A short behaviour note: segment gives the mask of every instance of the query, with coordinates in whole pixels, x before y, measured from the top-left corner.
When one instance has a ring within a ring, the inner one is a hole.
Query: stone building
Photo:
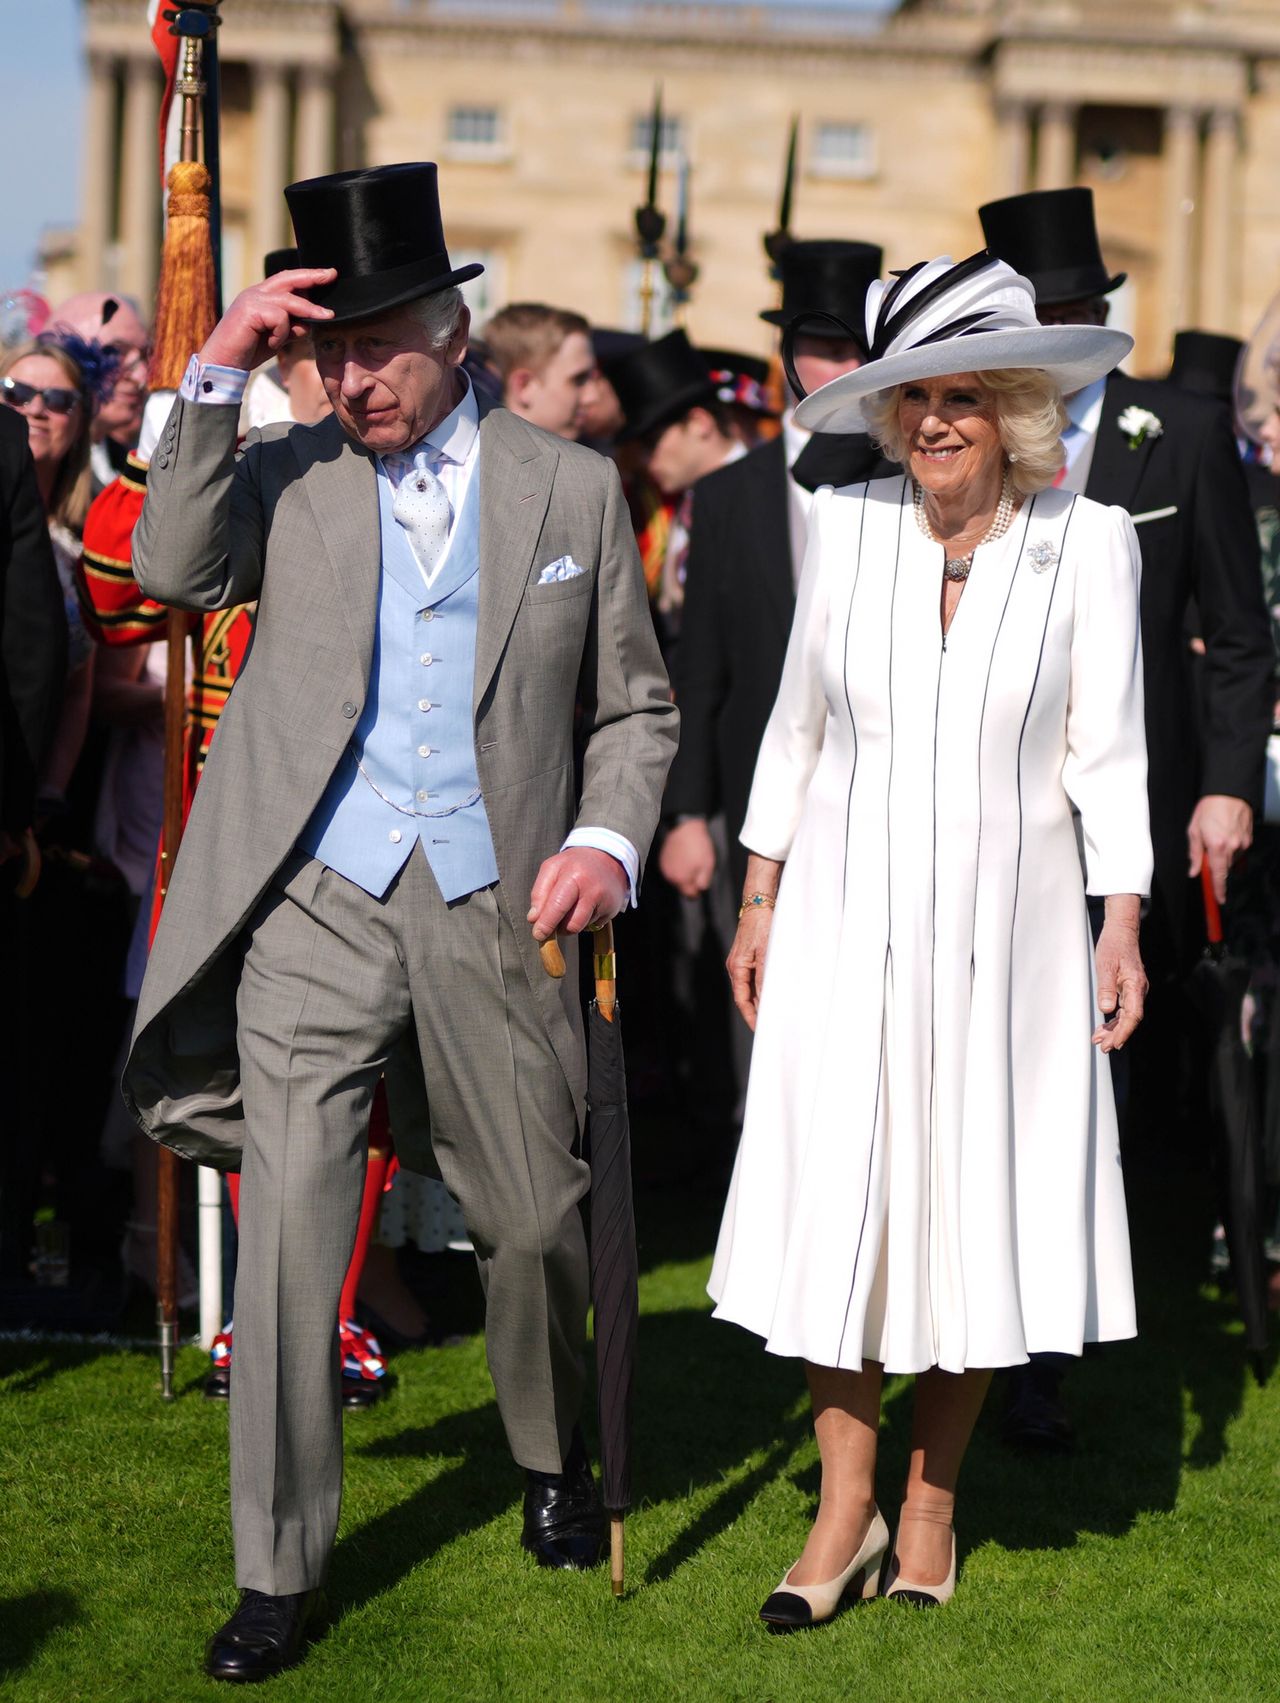
[[[773,301],[760,239],[774,224],[790,115],[801,115],[801,158],[792,225],[797,236],[853,236],[883,243],[890,266],[945,251],[961,257],[980,245],[977,203],[1021,188],[1086,183],[1095,189],[1107,260],[1131,279],[1115,300],[1115,319],[1138,335],[1135,370],[1160,370],[1174,329],[1187,324],[1245,334],[1280,283],[1280,0],[882,0],[863,7],[661,0],[224,0],[224,266],[227,295],[254,276],[262,253],[287,239],[283,183],[336,168],[414,158],[438,159],[452,252],[488,265],[473,291],[481,314],[509,299],[544,299],[581,308],[600,323],[636,324],[641,293],[631,214],[643,196],[649,106],[658,83],[665,103],[661,202],[673,228],[678,176],[687,161],[690,251],[701,272],[684,315],[696,339],[764,350],[769,337],[756,312]],[[160,85],[138,0],[82,0],[89,83],[80,228],[55,261],[50,293],[99,282],[149,297],[160,245],[154,138]]]

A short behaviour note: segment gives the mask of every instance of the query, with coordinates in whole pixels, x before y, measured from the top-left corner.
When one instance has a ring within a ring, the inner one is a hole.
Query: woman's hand
[[[1092,1034],[1092,1041],[1104,1053],[1121,1049],[1135,1031],[1143,1016],[1145,996],[1149,985],[1140,954],[1138,932],[1140,901],[1136,895],[1109,895],[1105,902],[1105,920],[1095,951],[1098,1006],[1104,1018]]]
[[[730,978],[734,1002],[750,1029],[754,1032],[763,981],[768,941],[772,920],[772,907],[760,905],[748,907],[740,919],[735,937],[726,965]]]
[[[744,908],[740,916],[734,941],[726,963],[735,1004],[753,1033],[763,984],[765,959],[772,920],[772,903],[778,891],[783,865],[753,852],[749,854],[744,891]]]

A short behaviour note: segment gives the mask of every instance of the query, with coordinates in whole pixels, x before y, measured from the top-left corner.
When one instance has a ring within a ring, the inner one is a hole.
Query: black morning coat
[[[32,825],[37,767],[54,730],[65,681],[66,655],[66,618],[45,516],[38,491],[25,420],[16,412],[0,405],[0,824],[14,834]]]
[[[664,794],[663,817],[725,815],[733,880],[741,888],[748,856],[738,839],[745,817],[756,757],[779,686],[795,604],[785,443],[781,434],[737,461],[703,478],[695,488],[680,637],[672,664],[673,689],[681,714],[681,739]],[[851,445],[845,483],[897,472],[865,438]]]
[[[1133,517],[1142,553],[1141,623],[1144,663],[1149,798],[1155,869],[1151,909],[1142,937],[1151,977],[1180,968],[1199,951],[1204,939],[1199,884],[1187,881],[1187,826],[1198,797],[1219,793],[1247,800],[1260,815],[1264,759],[1275,694],[1269,621],[1262,590],[1259,545],[1248,490],[1226,406],[1212,399],[1188,393],[1162,381],[1137,381],[1115,372],[1108,380],[1085,495],[1096,501],[1125,508]],[[1191,599],[1199,610],[1198,626],[1206,647],[1198,704],[1184,621]],[[1163,428],[1132,449],[1118,419],[1132,406],[1155,415]]]

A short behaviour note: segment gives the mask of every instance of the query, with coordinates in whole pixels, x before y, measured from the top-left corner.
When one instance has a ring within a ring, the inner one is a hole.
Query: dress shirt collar
[[[1099,426],[1106,387],[1106,378],[1102,377],[1063,400],[1070,424],[1090,435],[1095,434]]]

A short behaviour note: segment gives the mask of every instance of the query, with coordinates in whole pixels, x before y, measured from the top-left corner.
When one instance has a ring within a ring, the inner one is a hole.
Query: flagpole
[[[182,100],[180,158],[169,174],[168,218],[157,306],[151,389],[177,391],[189,356],[199,348],[216,321],[215,278],[209,240],[210,179],[206,168],[199,164],[201,103],[207,88],[202,73],[202,48],[218,26],[217,0],[194,0],[189,4],[163,14],[182,44],[175,93]],[[168,650],[164,710],[163,828],[158,883],[158,905],[163,907],[182,835],[188,786],[187,655],[192,620],[183,611],[170,609],[167,621]],[[157,1312],[163,1400],[172,1401],[177,1342],[178,1154],[162,1145],[157,1155]]]

